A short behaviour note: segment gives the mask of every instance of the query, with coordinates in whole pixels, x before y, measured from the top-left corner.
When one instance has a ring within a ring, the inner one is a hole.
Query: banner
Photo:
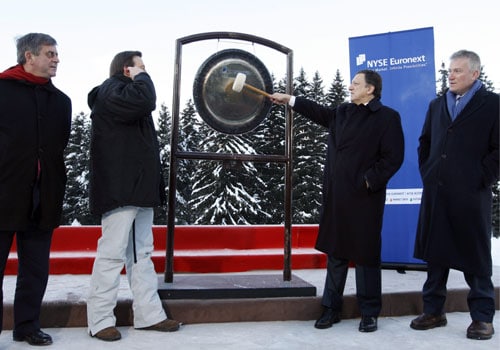
[[[413,251],[422,187],[418,166],[417,150],[419,137],[429,102],[436,97],[436,75],[434,57],[434,44],[433,27],[349,38],[350,66],[351,80],[359,70],[368,69],[377,71],[383,78],[382,103],[398,111],[401,116],[405,140],[405,159],[401,168],[388,184],[382,236],[382,265],[404,265],[423,264],[423,262],[413,258]]]

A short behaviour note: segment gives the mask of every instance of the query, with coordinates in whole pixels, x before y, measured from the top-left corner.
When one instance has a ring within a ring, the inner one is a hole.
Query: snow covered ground
[[[415,315],[396,317],[380,317],[379,322],[379,331],[372,333],[362,333],[357,330],[359,319],[346,319],[327,330],[318,330],[313,327],[314,321],[243,322],[198,324],[185,325],[178,332],[172,333],[149,332],[136,330],[131,327],[119,327],[123,337],[119,342],[106,343],[90,337],[85,328],[59,328],[43,329],[52,336],[55,343],[46,349],[59,350],[117,349],[121,350],[138,349],[172,349],[179,350],[204,349],[208,350],[233,349],[242,350],[265,349],[307,350],[336,349],[349,350],[353,349],[424,350],[435,348],[442,350],[460,350],[464,349],[491,350],[500,348],[500,311],[497,311],[494,323],[497,332],[491,340],[482,341],[468,340],[465,335],[466,329],[471,321],[468,313],[458,312],[447,314],[448,326],[425,331],[415,331],[408,326]],[[0,350],[10,350],[33,349],[33,347],[23,342],[19,343],[12,340],[12,331],[4,330],[0,336]],[[324,271],[312,270],[299,270],[299,277],[315,283],[319,295],[322,291],[322,285],[324,278]],[[500,239],[492,238],[493,265],[500,268]],[[394,283],[398,283],[392,276],[398,276],[394,271],[384,271],[384,288],[394,288]],[[7,276],[4,285],[5,298],[12,298],[12,289],[14,284],[11,277]],[[464,284],[462,274],[453,270],[450,276],[451,282]],[[57,291],[48,291],[47,298],[57,297],[57,293],[70,293],[61,286]],[[76,276],[67,275],[70,283],[65,284],[74,292]],[[423,276],[413,278],[420,288]],[[83,280],[81,288],[85,289],[88,284],[88,280]],[[494,282],[497,287],[500,281],[496,273]],[[409,272],[406,276],[411,277],[419,272]],[[62,280],[57,285],[63,285]]]
[[[227,349],[248,350],[264,349],[293,350],[320,350],[324,349],[355,350],[426,350],[430,349],[449,350],[498,350],[500,346],[500,319],[498,310],[493,326],[498,330],[492,339],[481,341],[466,339],[466,329],[471,321],[468,313],[447,313],[448,325],[427,331],[414,331],[408,325],[415,316],[393,317],[379,318],[379,330],[371,334],[358,332],[358,319],[343,320],[329,329],[319,330],[313,327],[314,321],[245,322],[197,324],[183,326],[177,333],[164,333],[136,330],[130,327],[119,327],[123,338],[119,341],[108,343],[90,337],[84,328],[61,328],[45,329],[46,332],[52,335],[54,342],[47,350],[65,350],[114,349],[121,350],[140,349],[155,350],[159,349],[184,350],[223,350]],[[0,336],[0,350],[11,350],[34,349],[26,343],[12,342],[12,331],[4,331]]]

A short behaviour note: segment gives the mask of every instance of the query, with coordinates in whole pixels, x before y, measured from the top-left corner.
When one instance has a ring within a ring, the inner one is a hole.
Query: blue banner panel
[[[351,79],[359,70],[368,69],[377,71],[383,78],[382,103],[395,109],[400,113],[405,137],[405,159],[401,168],[388,184],[382,239],[382,264],[404,265],[423,264],[423,262],[413,258],[414,243],[422,186],[418,168],[417,150],[419,137],[429,102],[436,96],[436,81],[434,55],[434,42],[433,27],[349,38],[350,64]]]

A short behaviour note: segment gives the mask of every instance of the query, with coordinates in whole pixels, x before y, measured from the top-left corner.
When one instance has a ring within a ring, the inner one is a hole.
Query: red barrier
[[[211,226],[186,226],[180,225],[175,227],[174,238],[174,272],[232,272],[256,270],[278,270],[283,268],[284,242],[284,227],[280,225]],[[51,249],[51,274],[71,273],[76,274],[87,274],[91,272],[98,240],[101,234],[101,226],[61,226],[54,231]],[[294,225],[292,229],[291,239],[292,245],[292,268],[297,269],[325,267],[326,259],[324,255],[313,249],[317,233],[317,225]],[[158,272],[163,272],[165,268],[165,261],[167,226],[153,226],[155,249],[153,255],[153,261]],[[10,274],[17,274],[17,258],[15,244],[11,250],[5,273]]]

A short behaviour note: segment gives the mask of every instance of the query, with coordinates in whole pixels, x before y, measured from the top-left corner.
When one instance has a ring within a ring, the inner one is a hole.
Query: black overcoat
[[[14,231],[25,230],[35,222],[41,230],[50,230],[60,225],[66,178],[64,151],[69,139],[71,124],[71,100],[50,82],[40,85],[18,80],[0,79],[0,230]],[[34,186],[36,181],[38,158],[40,162],[39,203],[37,212],[33,211],[34,202],[38,202],[38,198],[34,198]]]
[[[380,265],[381,243],[381,233],[387,183],[400,167],[404,157],[404,139],[399,112],[381,104],[380,99],[373,99],[367,106],[348,103],[341,104],[337,109],[330,109],[303,98],[297,97],[293,109],[297,112],[328,129],[328,145],[323,185],[323,195],[316,249],[339,258],[347,259],[361,265]],[[368,181],[370,188],[365,185]]]
[[[139,73],[134,80],[122,75],[116,75],[108,79],[89,93],[88,99],[89,105],[92,110],[91,115],[92,120],[90,178],[90,209],[93,214],[100,215],[110,210],[123,206],[154,207],[160,205],[165,199],[164,179],[161,172],[158,140],[151,112],[155,109],[156,97],[155,89],[150,76],[146,73]]]
[[[426,261],[478,275],[491,276],[492,271],[491,248],[491,231],[492,185],[497,181],[499,174],[499,95],[486,91],[483,86],[472,98],[452,123],[448,110],[445,96],[439,97],[430,103],[419,141],[418,155],[420,172],[423,183],[423,191],[416,237],[414,256]]]

